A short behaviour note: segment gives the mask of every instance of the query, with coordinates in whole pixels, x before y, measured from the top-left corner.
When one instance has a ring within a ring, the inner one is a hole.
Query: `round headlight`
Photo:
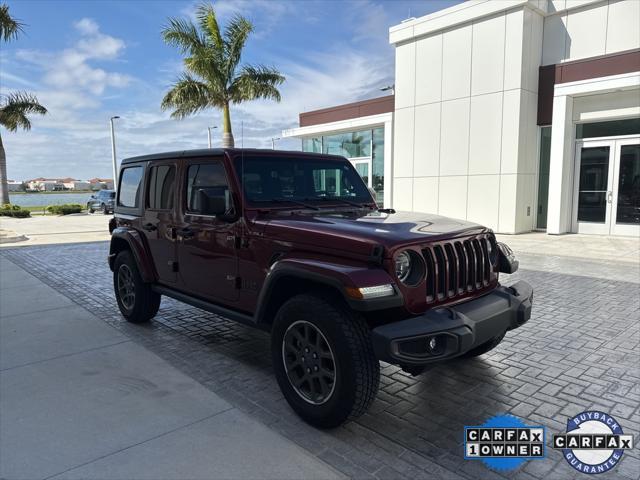
[[[395,259],[395,267],[396,275],[399,280],[404,283],[410,275],[411,271],[411,258],[408,252],[405,251],[398,254]]]

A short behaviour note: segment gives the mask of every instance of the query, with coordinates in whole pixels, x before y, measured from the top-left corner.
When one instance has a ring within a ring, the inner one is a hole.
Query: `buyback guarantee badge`
[[[624,434],[620,425],[611,415],[598,411],[585,411],[567,420],[566,434],[557,434],[553,436],[553,448],[562,450],[563,456],[573,468],[583,473],[596,474],[608,472],[618,464],[623,456],[624,450],[633,448],[633,436]]]
[[[489,467],[495,470],[511,470],[517,468],[528,460],[545,458],[545,431],[543,426],[529,426],[513,415],[499,415],[491,418],[479,426],[465,426],[465,459],[472,460],[481,460]]]

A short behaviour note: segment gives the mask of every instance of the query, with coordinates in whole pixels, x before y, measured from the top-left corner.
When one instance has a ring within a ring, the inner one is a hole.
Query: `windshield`
[[[236,158],[235,167],[241,182],[244,175],[244,191],[246,199],[251,203],[283,203],[323,201],[332,200],[349,204],[374,204],[371,195],[363,181],[350,162],[312,158],[279,157],[245,157],[243,162],[241,158]],[[304,206],[300,203],[297,207]]]

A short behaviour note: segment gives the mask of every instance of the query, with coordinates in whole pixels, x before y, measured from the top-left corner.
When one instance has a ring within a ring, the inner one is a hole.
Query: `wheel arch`
[[[112,233],[109,255],[108,259],[110,268],[113,271],[116,256],[122,251],[128,250],[132,253],[144,282],[151,283],[156,281],[157,275],[153,262],[148,252],[146,242],[137,231],[121,228],[116,228]]]

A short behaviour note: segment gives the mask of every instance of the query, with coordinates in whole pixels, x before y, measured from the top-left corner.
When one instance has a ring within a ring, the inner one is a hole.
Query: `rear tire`
[[[320,294],[301,294],[287,301],[279,310],[273,324],[271,342],[273,364],[277,380],[285,398],[294,411],[309,424],[322,428],[331,428],[362,415],[369,407],[376,396],[379,384],[380,366],[373,352],[369,329],[363,318],[351,311],[344,305]]]
[[[505,332],[497,336],[467,352],[459,358],[473,358],[487,353],[499,345],[506,335],[506,330]]]
[[[126,250],[120,252],[115,259],[113,277],[115,295],[120,311],[127,321],[134,323],[141,323],[146,322],[155,316],[159,309],[161,299],[161,295],[153,291],[150,284],[143,282],[133,255],[130,251]]]

